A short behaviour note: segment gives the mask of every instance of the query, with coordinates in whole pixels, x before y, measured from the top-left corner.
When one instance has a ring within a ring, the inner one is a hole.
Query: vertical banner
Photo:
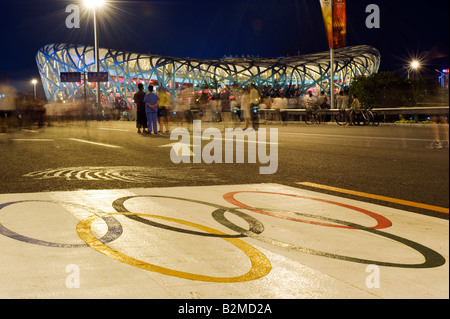
[[[329,44],[330,49],[335,49],[340,48],[346,46],[346,0],[320,0],[321,7]]]

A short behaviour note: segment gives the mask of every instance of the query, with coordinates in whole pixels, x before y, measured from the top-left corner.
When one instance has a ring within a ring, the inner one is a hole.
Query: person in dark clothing
[[[145,98],[146,93],[144,91],[144,85],[141,83],[139,83],[138,86],[139,91],[135,93],[134,97],[134,101],[136,105],[137,109],[137,113],[136,126],[138,129],[138,133],[141,133],[141,128],[143,129],[143,133],[146,133],[147,125],[147,121],[144,98]]]

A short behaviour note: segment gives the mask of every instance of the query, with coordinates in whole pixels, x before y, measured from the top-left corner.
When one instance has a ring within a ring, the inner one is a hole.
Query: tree
[[[361,76],[354,78],[350,85],[350,94],[356,94],[363,105],[366,106],[376,108],[390,108],[410,106],[416,105],[418,97],[415,93],[417,89],[416,80],[409,80],[399,77],[395,72],[381,72],[368,76]]]

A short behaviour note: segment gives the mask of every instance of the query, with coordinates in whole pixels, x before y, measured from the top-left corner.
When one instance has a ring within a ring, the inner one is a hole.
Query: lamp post
[[[98,41],[97,29],[98,27],[97,18],[97,14],[96,16],[97,11],[96,9],[104,5],[105,4],[105,0],[84,0],[84,5],[88,8],[92,10],[93,10],[94,24],[94,44],[95,56],[96,72],[100,72],[99,52]],[[96,103],[100,105],[100,82],[96,82],[97,88]]]
[[[33,84],[34,90],[34,98],[36,99],[37,96],[36,91],[36,84],[39,82],[35,79],[34,79],[30,82]]]

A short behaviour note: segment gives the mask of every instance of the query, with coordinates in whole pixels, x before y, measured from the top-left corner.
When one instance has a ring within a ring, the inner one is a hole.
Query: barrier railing
[[[443,106],[437,106],[435,107],[410,107],[388,108],[377,108],[371,109],[381,114],[423,114],[428,115],[449,114],[449,106],[441,107]],[[307,109],[285,109],[280,112],[285,112],[298,114],[302,115],[307,113]],[[339,112],[339,109],[318,109],[317,112],[324,114],[334,114]],[[261,109],[260,112],[275,112],[275,109]]]

